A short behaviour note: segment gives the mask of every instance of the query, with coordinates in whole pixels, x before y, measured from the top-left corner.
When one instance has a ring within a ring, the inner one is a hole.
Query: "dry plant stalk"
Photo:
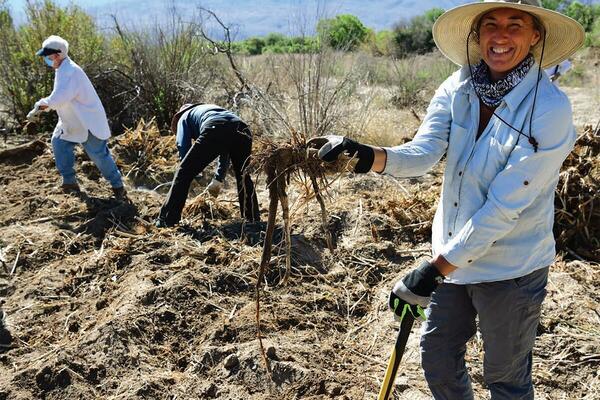
[[[337,171],[344,168],[341,162],[326,165],[312,154],[307,151],[306,146],[279,145],[274,142],[263,139],[261,149],[255,154],[252,169],[264,172],[266,176],[267,184],[269,191],[269,207],[266,233],[260,263],[256,287],[256,309],[257,335],[262,356],[267,369],[271,373],[270,364],[266,355],[262,341],[260,315],[260,293],[266,270],[271,258],[272,244],[278,207],[281,203],[284,226],[284,237],[286,249],[286,271],[282,280],[283,284],[287,283],[291,272],[291,222],[289,208],[289,201],[286,189],[292,175],[307,175],[311,183],[313,192],[306,195],[305,202],[314,196],[320,204],[322,225],[325,233],[328,247],[330,251],[334,251],[334,246],[331,233],[328,229],[327,216],[324,199],[320,188],[329,186],[326,174],[327,171]]]

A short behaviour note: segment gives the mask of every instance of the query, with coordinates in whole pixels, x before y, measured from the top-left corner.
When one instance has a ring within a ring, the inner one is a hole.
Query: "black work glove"
[[[340,155],[344,154],[350,157],[355,157],[359,160],[354,168],[354,173],[366,173],[370,171],[374,163],[375,153],[372,147],[361,144],[345,136],[333,135],[318,137],[309,140],[308,147],[318,148],[318,157],[324,161],[329,162],[333,162],[337,160]]]
[[[428,261],[422,261],[417,268],[412,271],[396,283],[389,296],[389,309],[395,313],[395,319],[401,320],[408,311],[416,318],[420,317],[425,320],[424,310],[429,304],[431,295],[438,285],[443,282],[444,277],[433,264]]]

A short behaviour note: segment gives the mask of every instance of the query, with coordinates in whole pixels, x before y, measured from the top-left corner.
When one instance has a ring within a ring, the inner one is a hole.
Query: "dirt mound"
[[[5,150],[0,151],[0,164],[16,165],[25,164],[29,164],[36,157],[44,153],[47,147],[43,141],[37,140],[28,143]]]
[[[242,224],[232,182],[217,201],[202,196],[190,203],[181,227],[157,231],[152,224],[164,196],[146,189],[135,189],[135,184],[156,184],[171,174],[174,163],[166,162],[157,170],[138,164],[123,139],[115,149],[125,174],[129,174],[131,205],[112,200],[110,188],[78,154],[83,197],[68,196],[55,188],[58,178],[50,153],[43,152],[25,164],[0,163],[0,291],[8,326],[16,338],[12,348],[0,355],[0,399],[157,399],[190,398],[211,399],[374,398],[379,389],[397,327],[386,309],[386,296],[393,282],[430,251],[427,237],[440,183],[438,172],[410,184],[371,176],[339,179],[329,190],[334,202],[328,202],[329,226],[337,248],[330,253],[323,232],[319,204],[305,201],[303,208],[291,207],[291,274],[286,285],[281,284],[287,268],[282,226],[276,226],[273,253],[264,278],[261,308],[262,333],[272,372],[267,373],[257,344],[254,293],[266,224]],[[598,323],[599,279],[597,267],[585,262],[563,260],[553,269],[536,349],[534,375],[538,399],[598,398],[599,335]],[[417,328],[409,340],[395,398],[416,400],[429,397],[419,364]],[[483,399],[481,342],[476,337],[468,350],[476,393]],[[293,183],[288,188],[290,205],[301,203],[302,195]],[[263,220],[268,194],[263,181],[258,183]],[[166,152],[165,161],[176,155]]]

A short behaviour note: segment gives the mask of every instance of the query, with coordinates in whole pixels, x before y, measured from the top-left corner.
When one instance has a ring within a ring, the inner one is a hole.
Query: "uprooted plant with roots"
[[[352,170],[354,159],[342,158],[331,164],[321,161],[309,143],[310,139],[331,134],[337,130],[361,129],[368,122],[370,98],[358,102],[354,99],[360,78],[352,72],[352,68],[341,68],[345,61],[343,53],[324,46],[314,53],[270,55],[266,61],[267,68],[250,80],[239,66],[231,51],[231,38],[229,28],[211,11],[203,10],[208,19],[213,19],[224,31],[226,40],[222,42],[213,41],[203,30],[203,36],[214,45],[216,50],[226,55],[235,76],[239,82],[241,103],[233,105],[247,108],[255,129],[255,142],[250,171],[265,175],[269,194],[268,220],[256,287],[256,315],[259,341],[266,367],[270,370],[268,360],[265,356],[260,333],[260,291],[271,256],[274,234],[279,204],[283,221],[283,244],[286,254],[286,271],[280,282],[287,284],[291,270],[291,229],[292,225],[288,189],[292,180],[301,190],[300,201],[294,203],[300,208],[313,198],[318,202],[323,233],[329,250],[333,252],[335,246],[330,232],[326,204],[329,186],[343,173]],[[351,126],[352,109],[362,115],[357,126]]]

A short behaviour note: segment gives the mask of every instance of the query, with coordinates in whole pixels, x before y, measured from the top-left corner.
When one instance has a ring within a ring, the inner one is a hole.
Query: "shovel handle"
[[[398,369],[400,363],[415,319],[414,318],[411,313],[406,313],[403,317],[393,350],[388,363],[384,380],[378,396],[378,400],[387,400],[390,398],[393,391],[395,381]]]

